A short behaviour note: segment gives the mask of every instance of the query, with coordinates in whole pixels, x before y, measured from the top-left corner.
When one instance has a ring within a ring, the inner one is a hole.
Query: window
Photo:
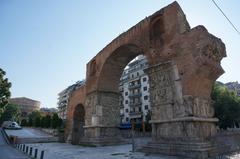
[[[147,86],[143,87],[143,90],[146,91],[147,91]]]
[[[135,108],[133,108],[133,112],[135,112]]]
[[[127,118],[126,116],[126,122],[130,121],[129,120],[128,116]]]
[[[132,78],[134,78],[134,74],[132,74]]]
[[[145,105],[145,110],[147,110],[148,109],[148,105]]]
[[[125,96],[128,96],[128,92],[125,92]]]
[[[125,109],[125,112],[128,113],[128,109]]]
[[[138,79],[137,84],[140,84],[140,80],[139,81]]]
[[[137,76],[139,76],[139,72],[137,72]]]
[[[142,107],[139,107],[139,111],[140,113],[142,109],[140,108]]]
[[[147,80],[147,78],[145,76],[143,79],[143,82],[146,82]]]
[[[148,96],[146,96],[148,95],[144,96],[144,100],[148,100]]]
[[[138,98],[134,98],[134,102],[137,103],[141,100]]]
[[[128,100],[127,101],[126,99],[125,104],[128,104]]]

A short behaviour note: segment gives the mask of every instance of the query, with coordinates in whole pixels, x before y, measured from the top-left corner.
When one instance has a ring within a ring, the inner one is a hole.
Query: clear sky
[[[12,83],[12,97],[20,97],[24,96],[41,101],[43,107],[57,107],[57,94],[68,86],[80,80],[85,78],[86,63],[113,39],[147,16],[152,14],[173,1],[174,0],[123,0],[119,1],[107,0],[41,0],[0,0],[0,67],[7,72],[7,76]],[[231,26],[210,0],[180,0],[178,1],[186,15],[191,27],[194,27],[201,24],[207,28],[209,32],[222,39],[226,45],[228,57],[222,61],[222,65],[226,73],[218,79],[223,82],[236,81],[240,81],[240,75],[239,71],[240,63],[240,36]],[[238,29],[240,29],[240,0],[215,0]]]

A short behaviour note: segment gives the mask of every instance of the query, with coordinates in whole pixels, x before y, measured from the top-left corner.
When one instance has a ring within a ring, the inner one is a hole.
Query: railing
[[[142,102],[140,101],[138,102],[130,102],[130,106],[137,106],[142,105]]]
[[[130,94],[129,96],[130,98],[133,97],[141,97],[142,95],[142,93],[141,92],[137,92],[137,93]]]
[[[141,87],[141,84],[137,84],[135,85],[129,85],[128,87],[129,89],[133,89]]]
[[[123,86],[120,86],[119,89],[120,92],[124,90]]]
[[[142,115],[142,112],[136,112],[130,111],[129,115],[131,116],[135,116]]]
[[[4,129],[1,129],[1,132],[4,138],[8,145],[9,143],[10,145],[10,139],[8,135],[7,134]]]

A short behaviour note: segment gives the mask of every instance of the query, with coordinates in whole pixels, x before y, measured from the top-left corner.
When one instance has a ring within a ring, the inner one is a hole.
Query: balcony
[[[123,92],[124,89],[123,86],[119,86],[119,91],[122,92]]]
[[[131,93],[129,96],[129,98],[140,97],[142,96],[142,93],[140,92],[136,92],[138,93]]]
[[[120,78],[120,83],[124,83],[130,79],[130,77],[128,76],[124,78]]]
[[[143,113],[141,112],[136,112],[130,111],[129,115],[132,117],[141,117]]]
[[[119,105],[121,110],[121,108],[124,108],[124,105],[122,104]]]
[[[131,89],[140,88],[141,86],[141,84],[137,84],[135,85],[129,85],[128,88]]]
[[[143,104],[142,103],[141,101],[137,102],[130,102],[130,106],[135,107]]]

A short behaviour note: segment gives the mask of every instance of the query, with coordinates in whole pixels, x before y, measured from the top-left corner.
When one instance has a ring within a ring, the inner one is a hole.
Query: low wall
[[[233,153],[238,152],[240,151],[240,129],[227,129],[229,130],[219,131],[217,133],[215,138],[218,154],[229,154]]]
[[[44,132],[53,136],[58,136],[58,130],[56,129],[51,129],[43,128],[38,129]]]
[[[124,138],[132,138],[132,130],[130,129],[126,129],[124,130],[120,130],[121,136]],[[134,137],[151,137],[151,132],[144,132],[138,131],[134,131]]]

